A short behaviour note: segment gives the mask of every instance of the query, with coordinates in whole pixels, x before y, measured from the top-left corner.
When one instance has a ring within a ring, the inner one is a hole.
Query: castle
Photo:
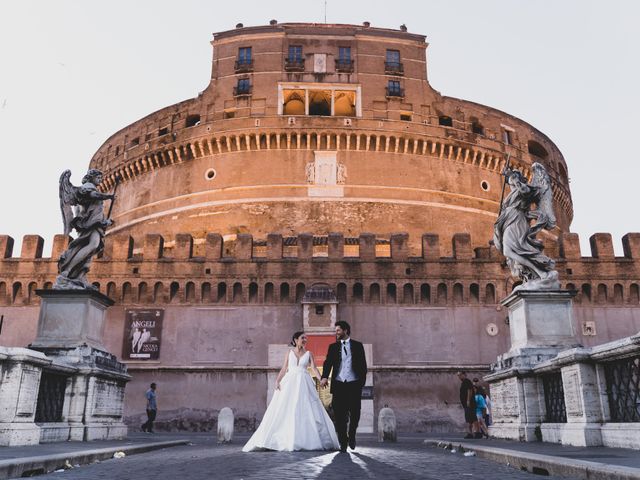
[[[293,332],[304,328],[310,333],[310,347],[321,360],[332,337],[330,327],[337,317],[351,323],[354,337],[366,343],[370,371],[364,424],[373,428],[373,414],[386,405],[395,409],[401,430],[450,430],[460,423],[454,372],[461,367],[481,376],[509,345],[509,327],[500,301],[514,286],[503,258],[489,244],[502,195],[502,171],[507,162],[527,175],[534,161],[543,164],[551,176],[558,227],[544,236],[547,255],[556,258],[563,288],[577,291],[574,322],[581,344],[591,345],[629,335],[640,330],[640,233],[623,237],[624,257],[615,257],[610,234],[592,235],[590,257],[582,257],[577,236],[570,232],[573,209],[565,159],[549,138],[526,122],[490,107],[441,95],[427,81],[426,37],[405,31],[353,25],[272,23],[266,26],[237,28],[214,35],[212,81],[197,97],[159,110],[113,134],[96,152],[89,165],[106,173],[101,189],[111,191],[120,180],[104,254],[93,262],[90,276],[96,287],[117,302],[107,311],[106,346],[126,363],[132,379],[125,398],[125,416],[134,424],[144,412],[143,390],[153,380],[159,385],[160,424],[168,428],[210,429],[220,408],[233,407],[239,428],[253,429],[263,412],[285,346]],[[6,317],[0,339],[3,345],[25,346],[35,338],[39,299],[34,290],[50,287],[56,275],[56,261],[70,239],[60,234],[53,239],[52,258],[42,258],[44,240],[36,235],[25,236],[19,258],[13,254],[13,238],[0,235],[0,312]],[[132,330],[146,325],[152,338],[139,344]]]

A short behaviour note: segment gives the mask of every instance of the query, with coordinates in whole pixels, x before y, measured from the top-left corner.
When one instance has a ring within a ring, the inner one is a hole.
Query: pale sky
[[[74,185],[79,183],[95,150],[115,131],[158,109],[195,96],[207,86],[210,77],[212,32],[232,29],[238,21],[248,26],[268,24],[271,18],[283,22],[324,22],[324,0],[223,2],[188,0],[172,1],[160,0],[58,1],[0,0],[0,234],[9,234],[17,241],[13,256],[18,256],[23,234],[39,234],[45,238],[45,256],[50,255],[52,235],[63,231],[58,199],[58,177],[63,170],[72,169]],[[427,35],[429,83],[442,94],[485,104],[517,116],[547,134],[562,151],[568,165],[575,215],[571,230],[580,234],[583,254],[589,256],[588,237],[596,232],[611,232],[617,254],[622,254],[621,236],[640,229],[637,204],[640,151],[633,140],[638,137],[640,108],[640,28],[640,2],[633,0],[444,0],[345,1],[327,0],[326,22],[359,24],[368,20],[375,27],[396,28],[405,23],[410,32]]]

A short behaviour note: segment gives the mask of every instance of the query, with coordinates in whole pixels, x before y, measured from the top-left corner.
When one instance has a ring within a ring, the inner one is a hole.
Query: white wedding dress
[[[282,379],[279,390],[275,390],[273,397],[258,428],[241,451],[246,452],[264,449],[280,451],[313,450],[334,450],[340,448],[333,423],[320,400],[312,379],[307,370],[310,360],[310,355],[308,351],[303,354],[299,361],[293,352],[289,350],[288,357],[288,370]]]

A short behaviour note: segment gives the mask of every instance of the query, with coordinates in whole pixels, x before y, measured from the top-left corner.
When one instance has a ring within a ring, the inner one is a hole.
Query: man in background
[[[146,409],[147,417],[148,421],[141,426],[142,431],[149,433],[153,433],[153,423],[157,415],[156,384],[151,382],[150,388],[145,394],[147,401]]]
[[[474,390],[472,382],[468,379],[465,371],[461,370],[456,373],[461,382],[460,389],[460,403],[464,410],[465,420],[467,428],[467,435],[463,438],[468,439],[474,439],[474,426],[476,422],[476,417],[474,395]]]

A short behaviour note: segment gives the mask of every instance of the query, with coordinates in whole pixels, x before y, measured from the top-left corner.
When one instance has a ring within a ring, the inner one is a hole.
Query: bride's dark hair
[[[298,331],[293,334],[292,339],[290,343],[290,345],[295,347],[296,345],[296,340],[306,332],[302,331]]]

